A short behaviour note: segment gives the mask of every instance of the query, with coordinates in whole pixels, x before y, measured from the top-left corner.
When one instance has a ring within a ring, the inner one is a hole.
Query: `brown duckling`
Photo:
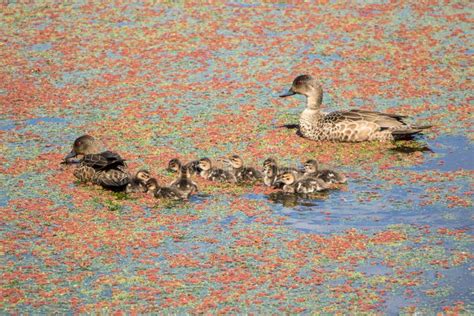
[[[263,171],[263,181],[266,186],[270,187],[274,187],[276,184],[276,179],[278,174],[278,170],[276,165],[270,164],[268,164],[264,166]]]
[[[317,178],[305,177],[297,180],[292,172],[285,172],[277,177],[277,182],[284,183],[283,191],[289,193],[293,193],[308,194],[326,190],[329,189],[330,185],[322,180]]]
[[[234,176],[238,182],[254,181],[262,179],[262,175],[261,172],[252,167],[244,167],[243,161],[241,157],[237,155],[233,155],[228,158],[223,159],[223,162],[227,164],[231,167],[231,172]]]
[[[304,172],[305,177],[310,177],[322,179],[324,182],[329,183],[341,184],[347,182],[347,178],[343,175],[339,173],[332,170],[327,169],[319,170],[317,160],[311,159],[306,161],[304,165],[305,173]]]
[[[70,164],[75,163],[79,164],[73,174],[78,179],[83,182],[90,182],[115,191],[120,191],[125,190],[126,186],[130,181],[130,177],[124,160],[116,153],[109,151],[100,152],[99,142],[93,137],[89,135],[83,135],[74,141],[72,150],[65,158],[64,163]]]
[[[235,183],[237,180],[233,174],[225,170],[213,167],[212,164],[211,160],[208,158],[203,158],[199,160],[200,176],[205,179],[211,180],[211,181]]]
[[[175,189],[182,194],[183,198],[187,199],[192,194],[193,194],[198,191],[198,189],[196,183],[191,180],[190,177],[190,171],[186,166],[181,166],[180,170],[179,171],[179,177],[174,181],[170,184],[170,187]]]
[[[163,187],[159,186],[158,181],[154,178],[152,178],[147,181],[146,185],[147,189],[147,193],[153,194],[152,195],[156,198],[161,198],[175,200],[179,200],[184,199],[182,195],[179,191],[174,188],[168,187]]]
[[[191,161],[183,165],[179,159],[178,158],[174,158],[169,161],[167,170],[173,172],[179,172],[182,166],[183,166],[188,170],[190,175],[194,175],[199,174],[200,170],[199,165],[199,161],[197,160]]]
[[[147,188],[146,184],[147,182],[151,177],[149,171],[145,170],[139,170],[126,186],[126,193],[143,193],[147,192]]]

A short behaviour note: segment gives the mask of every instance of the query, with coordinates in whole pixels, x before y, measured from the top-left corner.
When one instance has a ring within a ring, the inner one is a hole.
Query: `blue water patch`
[[[30,49],[33,51],[41,52],[42,51],[46,51],[52,48],[52,44],[49,42],[45,43],[37,44],[31,46]]]
[[[109,49],[106,53],[107,57],[111,59],[121,59],[122,57],[121,55],[114,52],[110,50]]]
[[[474,170],[474,147],[472,142],[466,137],[462,135],[454,136],[451,135],[447,136],[443,136],[431,141],[427,141],[429,148],[434,152],[440,154],[436,159],[429,159],[421,166],[414,167],[411,169],[422,170],[430,170],[453,171],[461,169],[470,170]]]
[[[42,117],[40,118],[36,118],[27,120],[26,123],[28,125],[36,125],[36,124],[44,122],[45,123],[59,123],[64,124],[68,122],[67,120],[63,118],[53,117]]]
[[[0,120],[0,130],[5,131],[10,130],[15,128],[16,126],[15,122],[11,120]]]
[[[331,62],[338,61],[342,61],[342,57],[339,54],[335,53],[329,55],[325,55],[321,54],[317,53],[319,54],[309,54],[307,55],[309,60],[312,61],[313,61],[316,59],[318,59],[322,61]]]

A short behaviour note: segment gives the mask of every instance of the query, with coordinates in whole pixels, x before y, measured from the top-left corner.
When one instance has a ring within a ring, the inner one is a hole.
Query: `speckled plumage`
[[[72,150],[65,158],[65,163],[80,163],[73,173],[75,177],[82,182],[90,182],[115,191],[120,191],[125,190],[127,185],[131,180],[131,176],[127,171],[127,167],[124,160],[116,153],[110,151],[98,152],[100,147],[97,140],[93,137],[89,135],[83,135],[74,141]]]
[[[323,98],[323,91],[321,85],[309,75],[301,75],[294,80],[291,89],[285,94],[281,95],[282,98],[296,94],[301,94],[307,96],[307,107],[302,113],[300,117],[299,127],[302,135],[307,138],[318,141],[356,142],[377,140],[382,142],[406,138],[418,133],[431,126],[412,126],[404,122],[405,116],[400,115],[354,109],[355,110],[338,111],[327,114],[322,113],[320,110]]]

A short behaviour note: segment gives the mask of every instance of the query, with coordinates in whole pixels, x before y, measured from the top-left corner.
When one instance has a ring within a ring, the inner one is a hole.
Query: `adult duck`
[[[413,135],[417,134],[430,127],[429,125],[409,125],[404,120],[408,117],[400,115],[384,113],[372,111],[356,110],[337,111],[326,114],[321,112],[321,108],[323,97],[323,91],[320,83],[312,77],[308,75],[300,75],[294,79],[292,86],[287,93],[279,96],[286,97],[297,94],[301,94],[307,97],[307,106],[300,116],[299,128],[302,135],[307,138],[318,141],[353,142],[372,141],[376,140],[382,142],[409,138]]]

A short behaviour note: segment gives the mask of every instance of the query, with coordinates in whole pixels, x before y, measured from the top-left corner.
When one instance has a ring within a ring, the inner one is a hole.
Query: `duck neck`
[[[312,92],[307,95],[307,108],[310,109],[315,110],[319,110],[321,106],[323,98],[323,92],[322,88],[319,84],[318,86],[314,87],[312,91]]]

